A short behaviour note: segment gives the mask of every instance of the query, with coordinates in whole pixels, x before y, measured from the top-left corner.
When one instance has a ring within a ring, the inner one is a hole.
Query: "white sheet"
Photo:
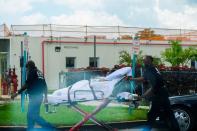
[[[106,80],[111,80],[123,77],[124,75],[131,76],[132,76],[132,71],[131,67],[126,67],[119,69],[113,72],[105,77]]]
[[[109,97],[111,95],[116,83],[118,83],[124,76],[125,75],[131,75],[132,73],[131,67],[124,67],[110,74],[103,78],[107,81],[100,81],[100,78],[90,80],[90,82],[87,80],[83,80],[79,81],[72,85],[72,87],[70,91],[70,97],[72,101],[89,100],[94,100],[94,97],[90,87],[91,86],[95,92],[96,97],[99,99],[101,99]],[[61,103],[65,101],[68,101],[68,89],[70,87],[67,87],[67,88],[59,89],[53,92],[52,94],[48,95],[48,103],[51,104],[56,104]]]

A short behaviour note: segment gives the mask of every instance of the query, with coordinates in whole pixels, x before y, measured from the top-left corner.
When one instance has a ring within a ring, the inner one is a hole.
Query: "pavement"
[[[110,123],[109,125],[115,129],[118,129],[118,131],[143,131],[144,128],[145,130],[146,125],[146,121],[142,121],[128,122],[124,121],[126,122],[116,123]],[[96,125],[85,125],[81,127],[79,131],[106,131],[105,129]],[[2,131],[6,130],[7,131],[7,130],[12,131],[26,131],[26,127],[24,126],[10,126],[4,127],[0,126],[0,130]],[[151,131],[169,131],[162,125],[158,125],[154,127],[153,128]],[[59,127],[54,131],[70,131],[68,130],[72,127],[68,127],[62,126],[63,127]],[[38,127],[33,131],[47,131],[43,129],[39,127]]]

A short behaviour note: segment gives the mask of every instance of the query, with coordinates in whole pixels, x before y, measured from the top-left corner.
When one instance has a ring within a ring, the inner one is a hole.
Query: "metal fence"
[[[157,28],[145,28],[135,27],[115,26],[97,26],[77,25],[65,25],[45,24],[41,24],[39,25],[11,25],[10,30],[11,34],[14,35],[23,35],[25,31],[29,36],[33,36],[54,37],[68,37],[87,38],[91,37],[90,38],[96,34],[97,38],[104,39],[131,39],[131,35],[132,36],[137,34],[142,36],[142,39],[151,40],[177,40],[192,41],[196,41],[197,39],[197,30],[181,29],[177,29]]]
[[[91,70],[93,71],[89,70],[91,71],[83,71],[67,72],[60,72],[59,75],[59,88],[64,88],[69,86],[81,80],[90,80],[92,78],[104,76],[107,74],[99,70]]]

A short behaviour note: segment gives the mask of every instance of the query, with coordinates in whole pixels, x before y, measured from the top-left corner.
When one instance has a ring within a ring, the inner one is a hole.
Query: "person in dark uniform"
[[[178,131],[179,131],[179,126],[177,120],[176,120],[173,112],[170,105],[169,96],[167,91],[164,87],[164,81],[159,71],[153,64],[153,60],[152,56],[145,56],[144,61],[144,72],[142,77],[134,78],[131,79],[137,81],[141,82],[146,81],[150,84],[151,87],[138,99],[144,98],[150,100],[152,104],[151,105],[150,111],[148,112],[147,117],[149,126],[148,129],[151,130],[153,124],[158,116],[161,116],[161,112],[162,110],[162,115],[165,120],[165,121],[169,128],[169,130]]]
[[[43,74],[36,67],[34,62],[30,60],[31,61],[28,61],[26,65],[27,75],[27,79],[25,83],[20,90],[19,90],[14,94],[10,97],[13,99],[19,94],[26,90],[28,94],[29,98],[28,110],[27,115],[27,130],[30,131],[34,129],[34,127],[35,123],[36,123],[43,127],[44,129],[49,130],[54,130],[55,128],[49,123],[44,120],[40,115],[40,107],[42,103],[43,99],[43,93],[44,95],[44,102],[47,102],[47,87]]]

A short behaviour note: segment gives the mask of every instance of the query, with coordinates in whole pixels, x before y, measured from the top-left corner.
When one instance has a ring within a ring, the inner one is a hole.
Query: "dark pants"
[[[173,112],[170,106],[170,104],[169,99],[165,98],[167,99],[159,100],[157,99],[152,101],[152,105],[150,110],[147,115],[148,121],[148,123],[151,129],[157,117],[162,117],[162,118],[165,122],[165,123],[168,127],[170,131],[179,131],[179,126],[177,120],[176,120]]]
[[[37,94],[39,95],[29,95],[29,102],[28,106],[27,119],[27,130],[30,131],[34,129],[34,127],[35,123],[36,123],[43,127],[43,129],[49,130],[51,129],[52,131],[53,127],[53,126],[44,120],[40,115],[40,107],[42,103],[43,99],[43,95],[41,94]]]

